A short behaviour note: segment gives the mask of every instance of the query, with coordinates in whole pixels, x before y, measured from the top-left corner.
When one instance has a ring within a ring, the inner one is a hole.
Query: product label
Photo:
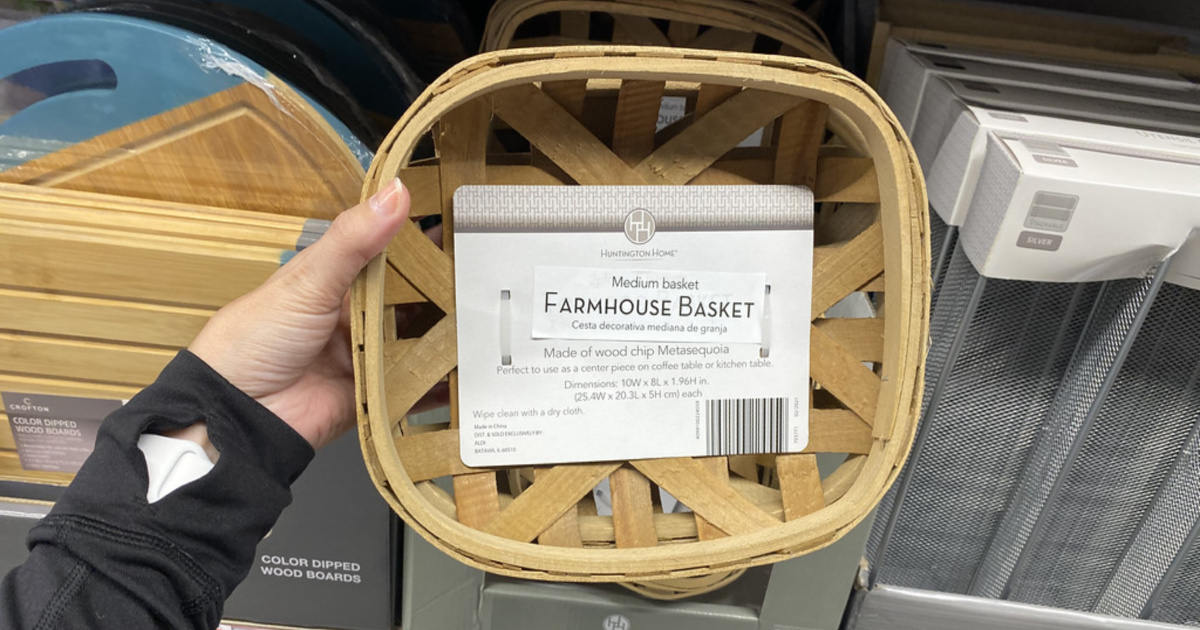
[[[474,186],[460,188],[455,197],[456,263],[461,458],[472,467],[767,452],[798,452],[808,443],[808,339],[812,259],[812,195],[807,189],[795,187],[572,187]]]
[[[766,298],[766,275],[760,273],[680,272],[667,270],[552,267],[534,267],[533,339],[581,339],[624,341],[647,341],[761,343],[763,309]]]
[[[26,470],[73,473],[78,471],[93,449],[100,424],[108,415],[122,406],[124,401],[76,397],[2,392],[0,396],[13,434],[22,467]]]

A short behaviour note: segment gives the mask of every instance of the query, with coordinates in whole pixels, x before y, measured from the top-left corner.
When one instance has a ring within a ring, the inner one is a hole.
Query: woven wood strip
[[[864,365],[860,360],[814,325],[810,330],[810,374],[812,379],[828,391],[865,421],[869,422],[876,414],[876,407],[881,385],[880,377]]]
[[[720,28],[711,28],[691,42],[688,46],[692,48],[749,52],[753,50],[755,39],[755,34],[751,32]]]
[[[453,266],[450,257],[425,236],[416,223],[408,222],[403,227],[395,239],[388,245],[387,254],[393,267],[401,265],[418,271],[409,272],[402,281],[408,284],[435,304],[445,313],[450,314],[455,312],[454,293],[454,275]]]
[[[702,467],[717,480],[716,483],[728,485],[729,479],[729,460],[725,457],[707,457],[696,459]],[[696,514],[697,537],[701,540],[708,540],[723,537],[727,535],[724,531],[713,525],[701,515]]]
[[[429,299],[415,288],[392,267],[385,277],[385,303],[390,305],[424,303]]]
[[[618,548],[652,547],[658,545],[658,535],[655,529],[650,485],[647,479],[638,471],[628,468],[618,468],[609,476],[612,499],[613,521],[615,542]]]
[[[670,493],[714,526],[731,535],[745,534],[776,525],[778,521],[759,510],[710,473],[693,458],[672,458],[670,459],[644,460],[633,462],[633,466]]]
[[[577,548],[581,548],[583,544],[578,521],[579,508],[577,503],[573,503],[566,508],[561,516],[557,519],[538,536],[538,543],[544,545]],[[551,469],[547,468],[536,468],[535,473],[535,481],[545,481],[547,475]]]
[[[453,253],[453,218],[450,210],[454,191],[463,184],[486,184],[486,151],[491,112],[490,105],[480,98],[467,103],[451,112],[439,122],[436,144],[440,160],[439,167],[441,178],[441,197],[443,205],[443,242],[447,253]]]
[[[544,532],[570,510],[574,510],[579,499],[583,494],[588,493],[601,481],[616,470],[621,464],[599,464],[595,465],[579,465],[557,466],[548,470],[496,517],[482,528],[484,532],[523,542],[531,541]]]
[[[826,129],[828,106],[823,103],[808,100],[780,118],[779,127],[778,152],[775,163],[775,183],[803,186],[813,189],[817,179],[818,159],[820,147],[823,142]]]
[[[383,367],[385,378],[392,379],[401,379],[412,384],[407,388],[394,388],[389,391],[388,403],[391,408],[399,410],[408,410],[437,382],[453,368],[457,361],[457,352],[455,328],[453,318],[446,318],[437,324],[394,363]]]
[[[615,24],[614,43],[634,44],[664,46],[670,46],[671,42],[649,18],[633,15],[617,14],[613,16]]]
[[[878,362],[883,361],[884,347],[884,320],[870,318],[860,319],[818,319],[813,322],[815,326],[825,332],[829,337],[856,357],[863,361]]]
[[[674,20],[668,26],[667,36],[671,46],[680,47],[688,46],[693,43],[699,32],[699,25],[678,20]]]
[[[741,92],[741,89],[735,86],[712,84],[705,84],[700,87],[696,97],[695,112],[695,116],[701,117],[707,114],[719,105],[723,103],[733,96]]]
[[[780,455],[775,460],[775,466],[779,479],[785,519],[791,521],[815,512],[826,506],[815,455],[799,454],[797,455]]]
[[[483,530],[496,519],[499,513],[499,502],[495,473],[477,473],[454,476],[453,482],[455,501],[459,521],[468,526]]]
[[[846,244],[837,249],[835,254],[824,259],[814,269],[812,301],[812,318],[816,319],[830,307],[883,272],[884,262],[881,255],[883,234],[881,224],[876,223]]]
[[[878,180],[874,171],[873,161],[867,158],[847,157],[829,157],[818,160],[814,194],[818,201],[832,201],[848,203],[879,203]]]
[[[654,142],[659,110],[666,82],[658,81],[624,81],[621,87],[617,106],[616,125],[613,134],[614,153],[627,163],[635,164],[649,156],[654,149]]]
[[[594,136],[566,110],[534,85],[522,85],[497,92],[492,95],[493,106],[496,114],[524,136],[535,146],[575,179],[578,183],[586,185],[619,184],[646,184],[644,180]]]
[[[662,184],[685,184],[758,129],[794,106],[798,99],[784,94],[747,90],[730,97],[694,123],[686,130],[673,138],[639,164],[637,170],[647,181]]]

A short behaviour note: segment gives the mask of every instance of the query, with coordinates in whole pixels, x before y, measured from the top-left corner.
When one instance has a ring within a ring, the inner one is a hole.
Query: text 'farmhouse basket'
[[[775,562],[829,545],[867,516],[897,474],[910,447],[919,408],[928,305],[929,264],[925,189],[911,149],[892,114],[857,78],[825,64],[787,57],[663,48],[583,47],[515,50],[481,55],[457,66],[430,87],[387,138],[368,173],[364,196],[398,175],[411,189],[414,217],[442,213],[446,245],[437,247],[410,223],[358,279],[351,295],[361,438],[368,467],[382,494],[406,522],[443,551],[470,565],[500,574],[541,580],[640,583],[648,595],[668,597],[715,588],[745,567]],[[562,185],[671,184],[785,184],[810,186],[822,206],[817,216],[811,325],[811,344],[812,409],[808,450],[803,454],[645,460],[495,470],[467,468],[458,456],[452,194],[462,184]],[[445,379],[450,382],[452,423],[429,426],[410,425],[405,415],[426,392]],[[857,290],[874,292],[881,315],[873,319],[824,318],[825,310]],[[662,96],[686,96],[688,114],[668,127],[655,131]],[[614,516],[598,516],[590,491],[606,477],[612,485]],[[652,498],[653,483],[694,510],[694,514],[663,514]],[[838,470],[821,478],[814,453],[847,453]],[[401,320],[426,324],[396,327],[396,306],[422,314]],[[751,134],[765,126],[763,146],[737,148]],[[453,495],[432,482],[452,478]],[[437,158],[413,159],[433,148]]]

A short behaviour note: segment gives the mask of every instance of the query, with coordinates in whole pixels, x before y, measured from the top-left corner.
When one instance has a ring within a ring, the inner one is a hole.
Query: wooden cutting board
[[[311,106],[282,82],[270,77],[260,86],[249,82],[101,135],[0,173],[0,181],[273,213],[328,219],[357,202],[364,174],[359,161],[332,128]]]

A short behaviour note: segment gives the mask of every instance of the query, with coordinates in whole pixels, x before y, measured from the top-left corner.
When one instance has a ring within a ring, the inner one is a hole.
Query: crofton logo
[[[630,241],[635,244],[640,245],[647,243],[653,238],[656,228],[656,224],[654,216],[647,210],[639,208],[631,211],[627,216],[624,223],[624,230],[625,234]]]

